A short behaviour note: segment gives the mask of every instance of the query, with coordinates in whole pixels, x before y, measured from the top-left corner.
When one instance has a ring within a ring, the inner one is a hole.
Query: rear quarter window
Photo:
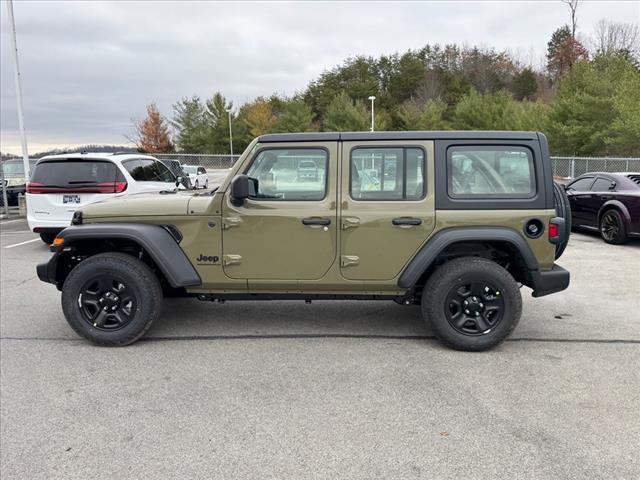
[[[537,192],[533,154],[528,148],[520,146],[470,146],[450,146],[447,152],[447,188],[449,196],[457,198],[533,198]]]
[[[160,182],[175,182],[175,175],[161,162],[149,159],[131,159],[123,162],[123,165],[128,172],[135,181],[143,182],[147,181]]]

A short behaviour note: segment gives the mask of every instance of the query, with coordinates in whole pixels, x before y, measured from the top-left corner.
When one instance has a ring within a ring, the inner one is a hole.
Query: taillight
[[[97,189],[96,193],[121,193],[126,190],[128,185],[126,181],[124,182],[101,182],[96,185]]]
[[[45,186],[43,184],[36,182],[27,182],[26,185],[26,193],[34,194],[43,193],[41,189]]]
[[[558,225],[554,223],[550,223],[549,225],[548,232],[549,239],[554,239],[558,237],[559,235],[559,229]]]

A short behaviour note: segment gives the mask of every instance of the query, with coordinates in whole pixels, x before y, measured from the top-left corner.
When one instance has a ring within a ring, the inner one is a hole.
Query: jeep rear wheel
[[[162,299],[162,290],[157,278],[148,266],[136,258],[122,253],[103,253],[91,257],[83,261],[70,272],[62,287],[62,306],[66,319],[75,332],[96,345],[113,346],[123,346],[133,343],[143,336],[160,314]]]
[[[491,348],[502,342],[513,330],[520,319],[522,307],[521,295],[517,284],[509,272],[494,262],[480,257],[462,257],[446,263],[438,268],[427,281],[422,296],[422,310],[425,320],[429,322],[437,338],[444,344],[457,350],[480,351]]]

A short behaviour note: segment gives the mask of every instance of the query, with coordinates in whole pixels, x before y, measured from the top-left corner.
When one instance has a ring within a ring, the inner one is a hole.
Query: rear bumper
[[[533,290],[532,297],[540,297],[561,291],[568,288],[570,281],[570,273],[566,270],[558,265],[554,265],[550,271],[537,271],[539,270],[530,271],[531,284],[530,286]]]
[[[28,213],[27,216],[27,222],[30,229],[35,232],[41,232],[51,230],[51,231],[55,230],[60,231],[70,226],[71,224],[71,213],[68,219],[50,220],[45,220],[34,217]]]

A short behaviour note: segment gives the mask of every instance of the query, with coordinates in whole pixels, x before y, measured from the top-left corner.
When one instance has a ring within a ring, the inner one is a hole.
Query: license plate
[[[80,202],[80,196],[78,195],[63,195],[63,203],[66,204],[79,204]]]

